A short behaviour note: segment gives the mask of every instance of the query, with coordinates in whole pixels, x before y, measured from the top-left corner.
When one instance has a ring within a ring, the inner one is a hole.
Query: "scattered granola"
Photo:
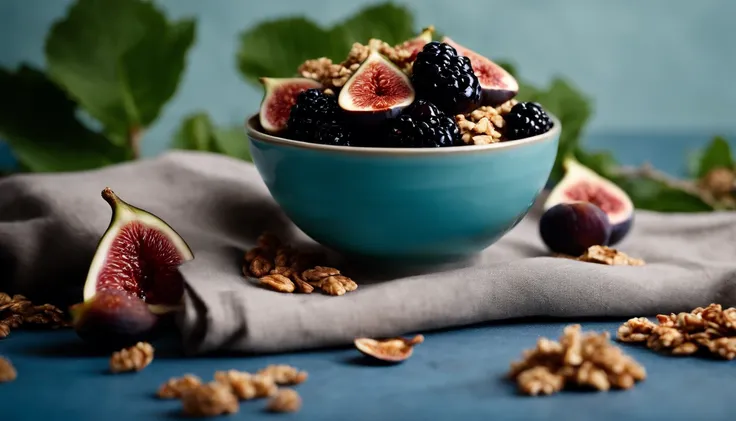
[[[181,398],[185,392],[201,385],[202,383],[200,377],[190,374],[185,374],[184,376],[177,378],[171,378],[158,389],[157,396],[163,399]]]
[[[143,369],[152,362],[154,355],[154,349],[151,344],[144,342],[138,342],[137,344],[131,347],[123,349],[112,354],[109,363],[111,372],[115,373],[135,371],[139,371]]]
[[[504,119],[504,115],[509,113],[512,108],[519,101],[512,99],[496,107],[488,106],[482,106],[467,114],[459,114],[455,116],[455,120],[460,130],[464,143],[478,145],[498,142],[504,140],[503,131],[505,123]]]
[[[284,389],[280,389],[276,395],[272,398],[270,400],[267,406],[267,409],[272,412],[296,412],[301,408],[302,400],[298,393],[294,390],[289,388]]]
[[[354,43],[345,60],[340,63],[335,63],[330,59],[325,57],[307,60],[299,66],[298,71],[301,76],[315,80],[331,91],[341,88],[358,68],[360,64],[367,58],[371,50],[376,50],[401,69],[407,74],[410,74],[415,56],[411,47],[410,40],[392,47],[385,42],[378,39],[370,39],[367,44]],[[429,27],[424,29],[433,33],[434,27]]]
[[[413,350],[416,345],[421,344],[424,340],[424,336],[420,334],[409,339],[400,337],[379,340],[370,338],[358,338],[354,340],[354,344],[359,351],[365,355],[382,361],[391,362],[400,362],[406,360],[413,354]]]
[[[218,382],[212,382],[197,386],[185,392],[182,397],[183,414],[194,417],[208,417],[228,414],[237,413],[239,409],[239,404],[237,399],[228,386]]]
[[[596,245],[589,248],[583,255],[578,258],[580,261],[610,265],[643,266],[646,262],[641,259],[631,257],[624,253],[616,249],[605,246]]]
[[[13,381],[17,378],[17,373],[14,367],[10,361],[4,357],[0,357],[0,383],[9,382]]]
[[[65,316],[64,312],[51,304],[35,305],[24,296],[16,294],[12,297],[8,294],[0,292],[0,339],[8,336],[11,330],[24,326],[42,327],[52,328],[67,327],[71,325]]]
[[[294,385],[302,383],[307,380],[308,374],[306,371],[301,371],[295,367],[287,365],[280,364],[278,365],[270,365],[258,371],[259,375],[271,377],[277,385]]]
[[[242,270],[244,275],[258,278],[261,284],[279,292],[288,293],[296,292],[309,294],[319,287],[324,294],[338,296],[356,290],[359,286],[351,279],[341,274],[338,269],[318,265],[323,256],[312,253],[304,253],[283,242],[271,233],[264,233],[257,239],[257,246],[245,253]]]
[[[580,256],[572,256],[554,252],[553,257],[563,258],[585,262],[616,266],[642,266],[647,263],[642,259],[632,257],[621,251],[607,246],[596,245],[590,247]]]
[[[673,355],[692,355],[702,351],[727,360],[736,359],[736,306],[724,310],[720,304],[711,303],[708,307],[697,307],[690,312],[681,312],[677,314],[657,314],[657,324],[644,317],[632,318],[620,326],[617,331],[617,339],[622,342],[644,344],[652,350]]]
[[[549,395],[557,392],[568,386],[579,386],[588,387],[601,391],[606,391],[612,388],[625,389],[633,387],[635,383],[646,378],[645,369],[631,357],[623,353],[621,349],[610,342],[608,333],[581,332],[581,325],[574,324],[565,327],[558,342],[545,338],[540,338],[537,342],[536,348],[523,351],[523,359],[512,363],[508,376],[515,380],[521,393],[534,396],[542,394]]]
[[[710,192],[714,197],[721,198],[725,196],[733,195],[736,190],[736,173],[730,169],[726,168],[715,168],[706,173],[698,182],[700,188]]]

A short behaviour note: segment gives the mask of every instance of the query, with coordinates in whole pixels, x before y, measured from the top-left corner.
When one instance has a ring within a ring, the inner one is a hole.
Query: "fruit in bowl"
[[[298,227],[315,240],[344,254],[385,259],[453,260],[475,254],[495,242],[524,217],[546,183],[556,156],[561,124],[539,104],[517,101],[518,85],[511,75],[496,64],[446,37],[443,42],[431,41],[432,27],[415,38],[393,47],[374,38],[365,45],[356,43],[344,61],[337,64],[326,58],[308,60],[298,68],[299,76],[287,79],[264,79],[265,93],[260,112],[247,120],[246,128],[254,163],[274,199]]]

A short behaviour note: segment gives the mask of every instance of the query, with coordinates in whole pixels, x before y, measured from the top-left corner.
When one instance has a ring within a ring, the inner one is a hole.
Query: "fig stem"
[[[101,193],[102,197],[111,207],[115,207],[120,201],[119,197],[108,187],[105,187]]]

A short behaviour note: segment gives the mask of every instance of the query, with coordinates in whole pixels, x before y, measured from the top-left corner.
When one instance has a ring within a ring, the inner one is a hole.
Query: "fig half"
[[[354,340],[354,344],[359,351],[364,355],[382,362],[391,363],[397,363],[407,360],[413,353],[413,348],[424,341],[424,335],[417,335],[410,339],[399,337],[379,340],[371,338],[358,338]]]
[[[145,301],[151,311],[157,314],[162,314],[178,310],[183,300],[184,284],[182,276],[178,270],[179,265],[195,257],[187,244],[176,231],[165,222],[153,214],[128,204],[121,199],[109,188],[102,190],[102,196],[112,208],[111,221],[99,244],[90,266],[84,288],[84,301],[91,300],[99,291],[116,290],[124,291]]]
[[[621,241],[628,233],[633,225],[634,213],[634,206],[629,196],[621,188],[571,157],[567,157],[563,162],[565,174],[562,180],[555,186],[546,200],[544,206],[545,211],[560,203],[568,203],[582,201],[592,203],[601,209],[608,217],[612,230],[608,243],[599,245],[614,245]]]
[[[407,62],[413,62],[416,58],[417,54],[423,49],[424,45],[432,41],[433,34],[435,29],[432,25],[428,27],[423,29],[419,35],[412,39],[406,41],[396,47],[397,50],[406,51],[408,54]]]
[[[321,89],[322,85],[318,82],[314,80],[305,78],[271,78],[263,77],[259,79],[264,88],[264,94],[259,113],[259,120],[261,125],[266,132],[273,134],[281,133],[285,130],[290,113],[291,108],[296,102],[298,95],[305,90],[314,88]]]
[[[441,41],[448,44],[456,49],[458,54],[470,58],[471,64],[473,71],[478,78],[481,85],[482,91],[481,105],[497,106],[515,97],[519,90],[519,85],[515,78],[503,68],[489,59],[465,47],[460,45],[445,35]]]
[[[408,76],[392,63],[375,50],[371,50],[369,55],[341,89],[338,98],[338,104],[346,112],[348,116],[365,123],[376,123],[396,116],[415,100],[415,92]]]

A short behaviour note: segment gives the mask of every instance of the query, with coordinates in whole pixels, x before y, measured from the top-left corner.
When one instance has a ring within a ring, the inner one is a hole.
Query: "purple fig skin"
[[[125,291],[117,290],[101,290],[92,299],[75,305],[70,308],[73,318],[73,326],[79,337],[91,344],[105,348],[118,349],[132,345],[139,341],[146,341],[152,339],[159,325],[159,317],[152,313],[145,302],[139,298]]]
[[[596,205],[586,202],[576,202],[574,203],[563,203],[553,206],[544,213],[539,222],[540,235],[548,248],[553,252],[576,256],[580,256],[590,247],[596,245],[609,245],[612,229],[607,215]]]

